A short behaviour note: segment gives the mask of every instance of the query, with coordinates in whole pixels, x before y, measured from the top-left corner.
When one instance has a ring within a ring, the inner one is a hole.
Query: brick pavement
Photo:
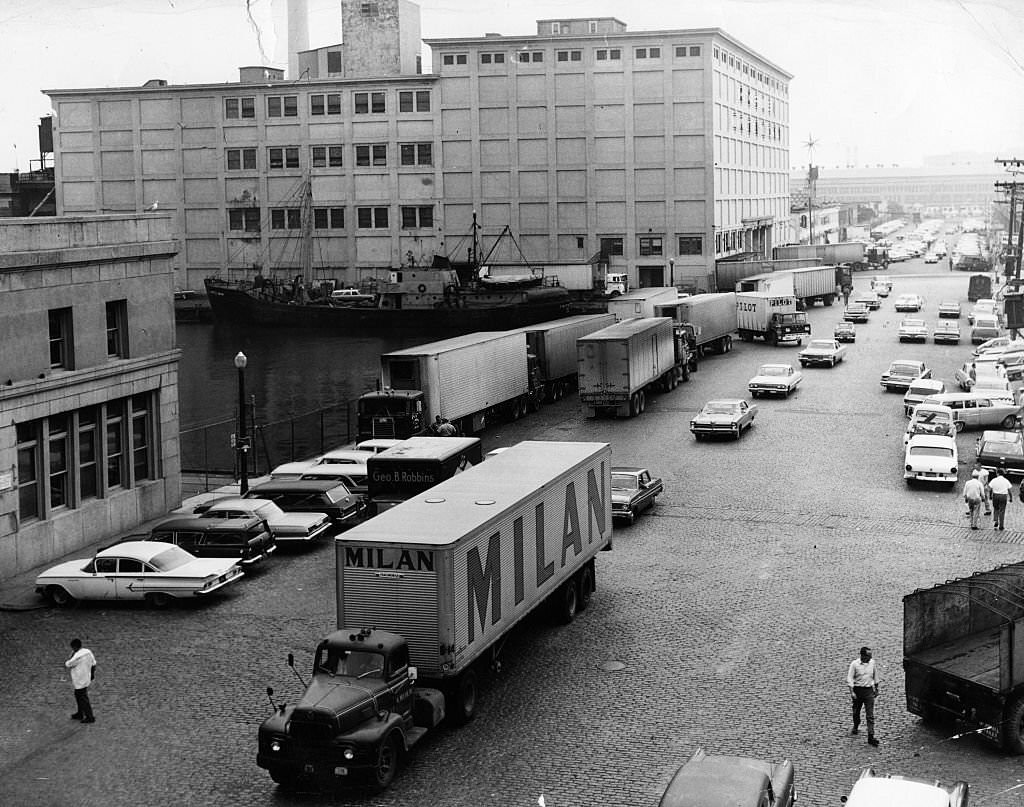
[[[666,491],[654,513],[616,534],[615,550],[598,558],[598,592],[591,608],[569,627],[555,628],[538,616],[512,635],[503,651],[503,670],[482,687],[479,718],[461,730],[439,732],[418,745],[393,787],[382,796],[281,794],[254,762],[256,727],[269,710],[264,689],[271,684],[279,697],[292,702],[303,689],[284,662],[290,650],[305,671],[315,641],[333,626],[333,555],[328,544],[276,557],[216,600],[162,612],[114,604],[0,613],[0,681],[4,682],[4,720],[0,722],[0,805],[240,804],[533,805],[541,792],[551,807],[655,804],[672,773],[699,743],[711,752],[794,760],[800,804],[836,805],[866,764],[883,771],[970,781],[973,803],[1019,805],[1019,791],[995,795],[1018,784],[1021,763],[973,737],[956,740],[904,711],[901,663],[901,596],[914,588],[1021,558],[1024,508],[1011,510],[1007,532],[966,531],[958,490],[907,488],[902,481],[901,400],[878,390],[877,375],[895,355],[922,355],[947,374],[967,349],[897,346],[890,313],[862,327],[848,360],[833,370],[808,370],[803,388],[788,401],[763,401],[755,430],[736,443],[694,442],[687,431],[688,416],[707,398],[742,394],[756,364],[796,352],[754,344],[708,360],[689,383],[655,400],[644,415],[632,421],[582,421],[571,399],[487,434],[488,448],[525,438],[610,440],[618,463],[646,462],[666,479]],[[845,666],[862,643],[873,645],[885,679],[878,708],[880,749],[849,735]],[[93,695],[98,722],[90,727],[70,722],[73,701],[62,663],[72,634],[96,651],[100,667]],[[810,312],[817,333],[839,318],[835,307]],[[961,437],[961,462],[969,468],[971,435]],[[604,671],[609,659],[625,663],[622,671]],[[932,302],[948,293],[929,288]],[[913,282],[898,279],[897,294]]]

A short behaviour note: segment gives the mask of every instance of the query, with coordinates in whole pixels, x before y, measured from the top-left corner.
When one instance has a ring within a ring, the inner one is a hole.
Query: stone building
[[[295,37],[294,76],[269,67],[241,68],[239,83],[172,86],[155,79],[140,87],[47,90],[54,104],[58,211],[63,214],[143,210],[154,204],[174,213],[183,242],[176,284],[195,288],[212,272],[238,277],[305,272],[350,283],[399,266],[428,263],[436,252],[461,260],[475,211],[485,252],[507,226],[532,264],[606,261],[611,271],[628,271],[633,285],[683,284],[706,287],[717,259],[742,252],[769,253],[789,238],[789,73],[719,29],[632,31],[616,18],[540,20],[531,35],[429,40],[433,73],[420,73],[418,8],[405,0],[342,0],[346,42],[310,51]]]
[[[0,221],[0,477],[0,578],[21,572],[165,513],[180,502],[180,467],[178,449],[178,385],[170,267],[179,246],[171,234],[171,215],[119,214]]]

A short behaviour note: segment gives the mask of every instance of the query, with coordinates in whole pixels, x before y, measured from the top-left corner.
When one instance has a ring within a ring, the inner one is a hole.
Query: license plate
[[[338,766],[334,768],[334,774],[337,776],[346,776],[348,773],[348,769],[345,767]]]

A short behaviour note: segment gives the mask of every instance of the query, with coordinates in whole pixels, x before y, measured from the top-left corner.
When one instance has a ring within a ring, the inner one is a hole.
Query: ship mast
[[[313,221],[311,180],[307,173],[303,186],[300,209],[301,233],[300,262],[302,270],[302,276],[307,283],[312,281]]]

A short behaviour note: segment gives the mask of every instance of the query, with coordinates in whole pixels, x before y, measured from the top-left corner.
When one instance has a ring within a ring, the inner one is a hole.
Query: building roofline
[[[585,17],[556,17],[540,19],[536,20],[536,24],[556,22],[579,22],[602,21],[611,21],[619,24],[625,27],[626,23],[618,18],[600,15]]]
[[[208,83],[198,84],[169,84],[157,87],[133,86],[107,87],[88,87],[68,89],[62,88],[40,90],[45,95],[54,97],[102,94],[113,94],[136,93],[157,95],[184,91],[203,92],[228,90],[241,91],[248,89],[273,89],[285,92],[292,89],[297,90],[306,87],[316,87],[336,85],[396,84],[428,81],[435,82],[441,77],[436,72],[410,75],[351,78],[333,77],[327,78],[273,81]]]
[[[758,60],[787,79],[793,79],[793,75],[745,44],[736,39],[719,27],[692,29],[663,29],[643,31],[634,31],[570,34],[535,34],[487,36],[451,38],[424,38],[423,43],[431,47],[453,47],[477,44],[493,47],[499,42],[511,45],[535,43],[564,42],[605,42],[649,38],[663,39],[670,36],[685,37],[716,37],[743,51],[752,58]]]

